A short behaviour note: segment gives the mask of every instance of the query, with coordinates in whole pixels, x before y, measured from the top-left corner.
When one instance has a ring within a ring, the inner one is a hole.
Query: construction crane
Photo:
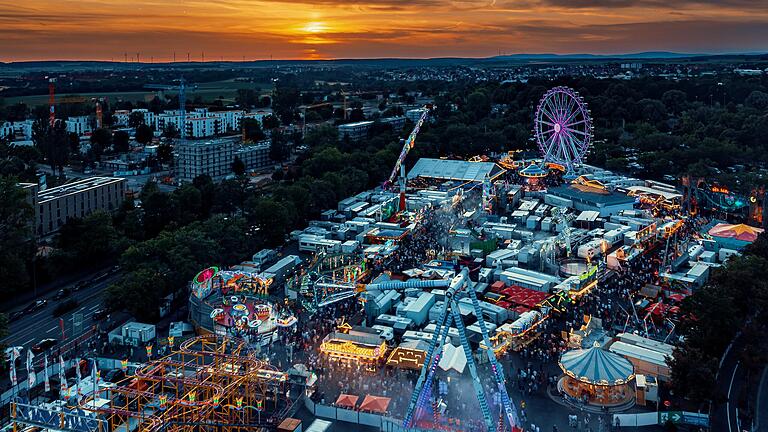
[[[430,112],[428,108],[424,106],[424,111],[417,122],[412,131],[405,141],[403,147],[399,156],[388,179],[384,184],[384,189],[390,189],[393,185],[396,177],[400,172],[400,179],[399,183],[400,195],[398,210],[402,212],[406,209],[405,193],[406,191],[406,182],[405,169],[403,163],[408,154],[415,144],[415,139],[419,132],[421,127],[427,118]]]
[[[181,77],[178,85],[150,84],[145,85],[144,88],[163,91],[170,90],[178,90],[179,104],[179,125],[180,141],[184,142],[186,135],[186,90],[189,85],[185,81],[184,77]],[[197,85],[192,85],[192,88],[197,88]]]
[[[55,88],[56,78],[49,78],[49,122],[51,127],[53,127],[55,122]]]

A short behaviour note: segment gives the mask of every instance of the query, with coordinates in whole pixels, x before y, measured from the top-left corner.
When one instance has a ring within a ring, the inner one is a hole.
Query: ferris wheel
[[[582,97],[574,90],[568,87],[560,86],[551,89],[545,93],[538,105],[535,116],[535,127],[534,131],[538,145],[545,162],[562,166],[567,176],[575,176],[575,168],[583,162],[592,140],[593,128],[589,111]]]

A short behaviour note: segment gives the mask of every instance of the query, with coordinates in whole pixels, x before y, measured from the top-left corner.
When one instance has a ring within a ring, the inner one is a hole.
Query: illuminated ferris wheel
[[[583,162],[593,137],[593,128],[589,111],[582,97],[574,90],[568,87],[560,86],[551,89],[545,93],[538,105],[535,116],[535,126],[534,131],[538,145],[545,162],[561,166],[565,172],[567,176],[575,176],[575,168]]]

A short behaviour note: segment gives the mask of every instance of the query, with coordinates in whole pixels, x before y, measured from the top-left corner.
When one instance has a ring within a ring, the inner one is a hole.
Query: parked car
[[[54,297],[54,300],[59,300],[64,298],[70,295],[71,293],[71,291],[70,290],[65,288],[66,289],[62,289],[58,290],[58,291]]]
[[[39,354],[47,350],[56,345],[57,345],[58,341],[56,339],[48,338],[42,340],[35,345],[31,349],[34,354]]]
[[[100,308],[100,309],[95,310],[92,317],[93,320],[97,321],[105,319],[109,315],[109,311],[108,310],[104,308]]]
[[[34,312],[43,308],[47,305],[48,300],[36,300],[27,306],[24,310],[25,313],[29,313]]]

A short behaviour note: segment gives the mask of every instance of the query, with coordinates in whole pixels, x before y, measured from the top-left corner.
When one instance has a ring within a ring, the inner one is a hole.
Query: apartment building
[[[125,193],[125,178],[93,177],[83,179],[64,185],[37,192],[36,200],[31,201],[35,207],[36,228],[38,235],[46,235],[56,231],[72,217],[84,217],[99,209],[110,212],[116,210],[122,204]],[[24,184],[25,188],[30,188],[37,185]]]

